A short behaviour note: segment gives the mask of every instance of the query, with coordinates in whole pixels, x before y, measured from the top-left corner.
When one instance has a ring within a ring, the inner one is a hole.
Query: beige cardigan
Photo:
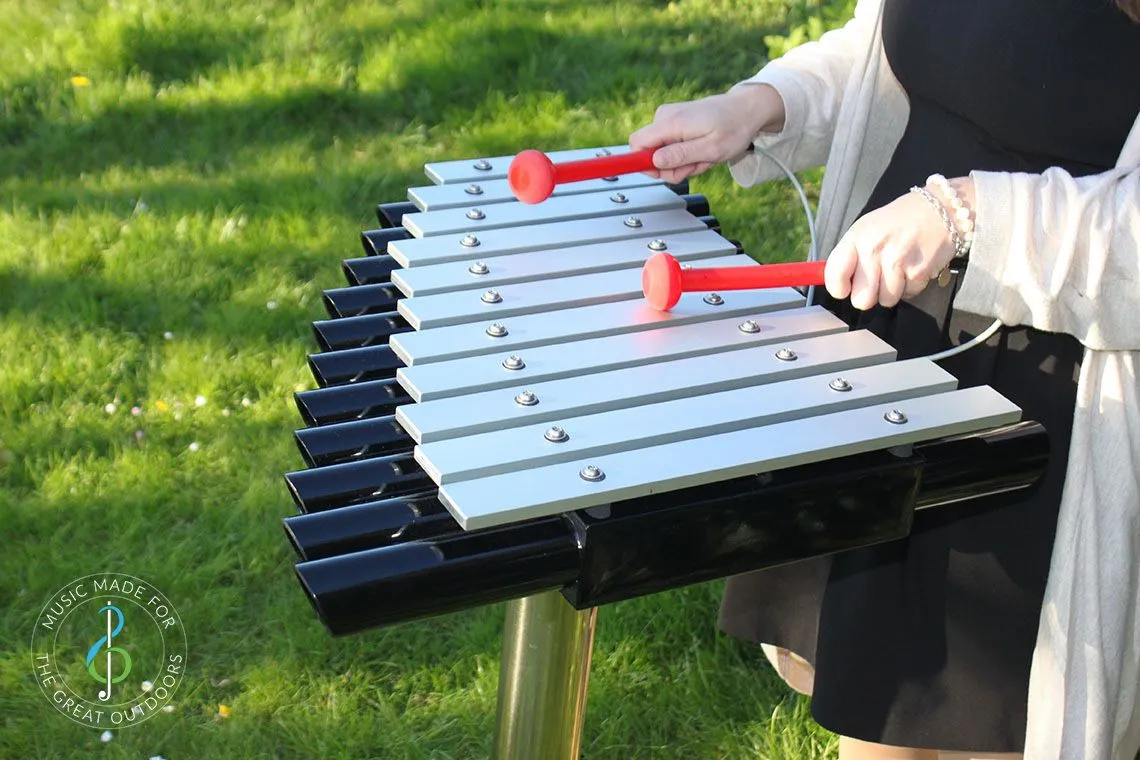
[[[1139,117],[1112,172],[1076,179],[1055,168],[1040,175],[976,172],[976,236],[955,307],[1004,322],[1073,335],[1085,345],[1065,487],[1031,675],[1026,760],[1132,760],[1140,744],[1140,469],[1140,163],[1140,121]],[[787,121],[779,134],[762,134],[755,142],[798,170],[826,165],[818,219],[821,252],[829,252],[869,198],[905,128],[910,107],[885,58],[880,33],[882,0],[860,0],[853,21],[815,42],[799,46],[746,81],[772,84],[784,100]],[[783,176],[777,167],[757,152],[732,163],[733,176],[744,186]]]

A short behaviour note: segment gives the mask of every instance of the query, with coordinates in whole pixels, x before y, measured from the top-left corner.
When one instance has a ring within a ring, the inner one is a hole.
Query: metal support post
[[[579,755],[597,608],[577,612],[556,589],[509,602],[506,613],[496,723],[492,757],[496,760],[577,760]]]

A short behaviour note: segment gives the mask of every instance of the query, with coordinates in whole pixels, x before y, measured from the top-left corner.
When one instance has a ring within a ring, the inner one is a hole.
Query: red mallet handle
[[[508,171],[508,180],[512,191],[520,201],[530,204],[536,204],[548,198],[553,193],[554,185],[647,171],[654,169],[652,157],[656,149],[648,149],[640,151],[555,164],[543,153],[536,150],[527,150],[520,153],[513,159]]]
[[[650,306],[660,311],[668,311],[678,302],[682,293],[819,285],[824,284],[825,261],[736,267],[683,269],[674,257],[666,253],[655,253],[647,260],[642,273],[643,293]]]

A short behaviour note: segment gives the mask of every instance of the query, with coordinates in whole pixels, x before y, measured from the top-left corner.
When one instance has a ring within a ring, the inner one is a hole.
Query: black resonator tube
[[[411,450],[414,444],[411,438],[396,421],[394,414],[381,417],[297,430],[293,433],[295,441],[308,467],[319,467],[381,456]]]
[[[361,232],[360,241],[367,257],[390,258],[386,256],[389,244],[396,241],[409,239],[413,236],[403,227],[397,227],[388,229],[368,230]]]
[[[284,528],[294,548],[302,559],[306,561],[347,554],[409,541],[442,536],[461,532],[461,528],[438,500],[433,490],[413,493],[405,496],[347,506],[323,512],[293,516],[284,519]]]
[[[307,514],[353,504],[399,496],[432,486],[432,482],[415,461],[410,452],[286,473],[285,478],[299,511]]]
[[[314,377],[321,387],[327,387],[392,377],[397,369],[405,366],[389,345],[385,344],[309,355],[308,362]]]
[[[471,533],[462,533],[299,563],[295,571],[307,595],[322,620],[333,635],[345,635],[372,627],[397,623],[511,599],[562,586],[574,580],[580,560],[579,549],[563,518],[556,516],[516,526]]]
[[[407,201],[379,203],[376,211],[379,224],[384,228],[397,228],[402,227],[402,222],[404,214],[420,212],[418,208],[413,202]]]
[[[322,351],[335,351],[372,345],[386,344],[391,335],[411,331],[410,327],[405,319],[395,311],[385,313],[316,321],[312,325],[315,341]]]
[[[371,381],[298,392],[294,394],[295,402],[303,420],[310,426],[326,425],[393,414],[397,406],[412,403],[412,398],[394,378]]]

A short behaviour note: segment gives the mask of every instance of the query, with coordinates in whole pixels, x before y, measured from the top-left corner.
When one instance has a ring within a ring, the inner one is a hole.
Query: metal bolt
[[[508,332],[507,328],[503,325],[499,323],[493,323],[487,327],[485,332],[488,336],[498,338],[506,336]]]
[[[460,243],[462,246],[472,248],[481,245],[479,240],[474,234],[467,234],[461,239]]]
[[[595,155],[598,157],[600,157],[612,155],[610,150],[606,148],[597,151]]]
[[[502,366],[506,369],[511,370],[520,370],[525,367],[525,363],[521,357],[516,355],[511,355],[502,362]]]
[[[663,251],[667,248],[665,241],[661,239],[655,239],[649,243],[647,247],[651,250],[656,251]]]
[[[468,270],[471,274],[480,275],[485,275],[489,273],[489,267],[484,261],[477,261],[469,266]]]
[[[485,213],[481,211],[481,209],[476,208],[472,208],[466,212],[466,218],[473,220],[481,220],[485,218]]]
[[[473,184],[468,185],[465,189],[465,193],[472,195],[479,195],[483,194],[483,190],[479,184]]]
[[[782,361],[794,361],[798,358],[796,353],[792,350],[785,347],[778,350],[775,354],[776,358]]]
[[[484,303],[492,304],[501,302],[502,298],[500,294],[497,290],[491,289],[482,294],[481,299]]]
[[[628,202],[628,198],[624,193],[618,192],[610,196],[610,200],[615,203],[623,204]]]
[[[898,409],[893,409],[884,414],[884,419],[893,424],[903,424],[907,422],[907,415]]]
[[[605,476],[604,472],[598,467],[594,465],[588,465],[580,471],[580,477],[584,480],[591,482],[597,482],[603,480]]]
[[[742,332],[750,334],[754,334],[760,332],[761,329],[759,324],[754,320],[749,319],[738,325],[738,329]]]
[[[830,381],[829,386],[830,389],[840,392],[847,392],[853,389],[851,385],[844,377],[837,377]]]
[[[545,439],[551,442],[559,443],[567,441],[569,437],[565,430],[558,426],[552,426],[545,431],[544,436]]]
[[[717,306],[724,304],[724,299],[716,293],[710,293],[705,295],[703,299],[706,304]]]
[[[536,394],[529,390],[524,390],[515,396],[515,402],[522,406],[533,406],[538,404],[539,400]]]
[[[635,216],[629,216],[624,221],[625,226],[632,228],[639,228],[642,226],[642,222],[640,218]]]
[[[484,159],[480,159],[473,164],[474,168],[479,171],[488,171],[492,169],[490,162]]]

